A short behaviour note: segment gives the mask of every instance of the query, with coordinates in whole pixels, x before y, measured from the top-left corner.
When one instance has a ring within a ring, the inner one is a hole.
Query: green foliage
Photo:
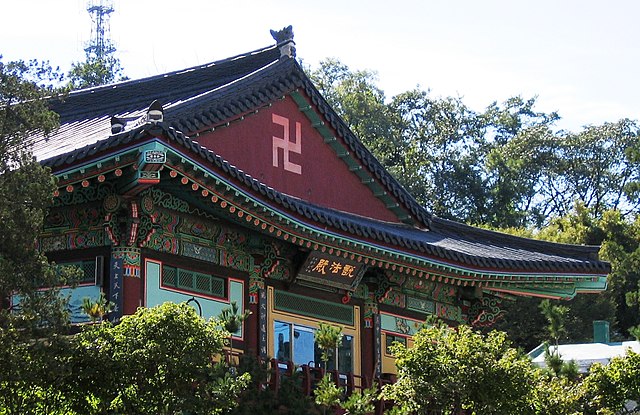
[[[72,63],[72,68],[68,74],[69,80],[69,86],[73,89],[77,89],[88,88],[113,83],[117,81],[123,81],[129,79],[123,75],[123,70],[119,60],[110,54],[100,58],[88,55],[85,62]]]
[[[629,329],[634,326],[640,324],[639,306],[632,301],[628,302],[631,293],[638,289],[640,281],[640,227],[640,217],[632,218],[624,217],[619,210],[607,210],[598,218],[592,209],[589,209],[579,203],[572,214],[553,220],[549,226],[540,232],[540,238],[561,242],[581,243],[593,245],[601,244],[600,257],[610,262],[613,269],[608,278],[608,291],[594,299],[585,299],[586,304],[585,311],[590,313],[591,318],[585,318],[589,322],[596,320],[610,320],[622,334],[626,338]],[[594,315],[594,305],[603,301],[607,301],[615,305],[615,314],[609,318]]]
[[[440,325],[421,328],[414,338],[414,345],[410,349],[398,343],[392,346],[399,372],[398,382],[383,389],[383,398],[395,401],[398,413],[411,413],[415,411],[422,413],[429,410],[441,410],[443,414],[456,414],[465,409],[476,414],[499,414],[520,412],[527,407],[531,388],[532,368],[528,359],[511,347],[504,333],[494,331],[486,335],[474,332],[467,326],[452,328]]]
[[[290,376],[283,376],[277,393],[270,388],[267,384],[270,374],[266,363],[261,363],[253,356],[246,354],[241,356],[237,370],[239,374],[248,373],[251,377],[251,381],[246,389],[240,393],[238,400],[241,404],[236,406],[229,414],[234,415],[249,415],[277,413],[295,415],[307,415],[319,413],[311,398],[303,393],[301,377],[301,372],[295,372]]]
[[[69,374],[65,364],[69,348],[68,338],[47,333],[47,338],[34,339],[26,336],[23,330],[14,326],[0,328],[0,414],[6,415],[13,414],[66,414],[71,413],[71,407],[59,387],[63,380]]]
[[[222,323],[225,330],[232,334],[238,332],[242,326],[242,324],[251,314],[250,310],[246,310],[241,314],[240,314],[238,306],[235,301],[230,303],[230,307],[224,308],[220,314],[219,319]]]
[[[378,392],[376,387],[373,386],[362,391],[356,391],[353,393],[340,405],[345,414],[358,415],[364,415],[373,413],[375,406],[375,401],[377,398]]]
[[[13,324],[32,329],[65,326],[67,317],[64,302],[55,290],[43,292],[39,288],[72,283],[77,274],[71,270],[57,271],[37,249],[36,240],[43,225],[44,218],[56,187],[56,180],[48,170],[32,159],[26,137],[34,132],[49,133],[57,127],[58,115],[48,110],[46,97],[57,92],[53,86],[44,84],[60,80],[59,75],[47,64],[34,61],[26,63],[21,61],[4,63],[0,60],[0,196],[0,279],[0,300],[5,301],[13,295],[19,296],[21,313],[17,316],[6,307],[0,307],[0,328]]]
[[[616,357],[611,360],[608,365],[594,364],[591,368],[588,376],[584,381],[585,392],[587,397],[586,401],[589,409],[585,413],[593,414],[610,413],[637,413],[640,409],[640,375],[640,354],[628,350],[624,357]],[[628,411],[623,409],[629,401],[636,401],[636,407]]]
[[[219,317],[223,327],[229,334],[228,338],[229,346],[230,359],[236,359],[232,357],[233,355],[233,335],[239,331],[242,327],[242,323],[251,315],[251,311],[247,309],[241,314],[236,302],[234,300],[228,308],[223,309]]]
[[[425,413],[429,411],[439,411],[443,414],[458,414],[463,412],[470,415],[491,414],[571,415],[586,414],[594,415],[636,413],[632,410],[625,412],[624,406],[630,401],[640,402],[640,354],[629,350],[626,356],[613,358],[607,366],[597,364],[592,366],[587,376],[579,377],[575,366],[567,368],[569,372],[536,369],[531,366],[528,359],[510,348],[504,333],[492,332],[485,336],[473,332],[469,327],[461,326],[455,329],[444,326],[424,327],[416,336],[413,348],[409,349],[401,344],[393,345],[399,371],[398,383],[383,388],[382,398],[395,400],[394,414]]]
[[[227,333],[219,329],[219,322],[208,322],[197,315],[194,309],[184,304],[166,303],[150,309],[139,309],[134,315],[123,317],[120,323],[115,326],[107,322],[86,327],[74,340],[76,348],[69,364],[74,368],[74,376],[69,378],[66,392],[78,413],[101,413],[112,411],[119,413],[146,413],[169,414],[192,412],[207,414],[223,413],[236,405],[236,399],[251,378],[247,373],[236,377],[224,366],[213,362],[213,357],[221,352]]]
[[[319,322],[319,328],[314,333],[315,342],[322,351],[321,359],[324,363],[325,369],[326,371],[327,364],[330,358],[337,348],[341,345],[343,336],[342,331],[340,327],[321,322]]]
[[[374,403],[377,398],[378,392],[375,386],[366,389],[362,391],[355,391],[343,400],[344,391],[333,382],[331,375],[327,374],[318,382],[314,391],[315,399],[315,403],[325,408],[335,410],[339,408],[344,414],[357,415],[364,415],[372,413],[376,407]]]
[[[592,321],[597,320],[608,320],[611,324],[613,337],[626,338],[631,332],[631,328],[640,324],[640,315],[638,305],[633,299],[638,289],[640,280],[640,219],[624,217],[620,211],[614,210],[605,211],[600,217],[596,217],[593,211],[582,204],[577,204],[571,214],[553,220],[538,232],[531,235],[541,239],[564,243],[596,245],[601,245],[600,257],[611,263],[612,271],[608,277],[608,288],[606,292],[596,295],[579,295],[571,301],[563,302],[569,309],[565,322],[566,338],[572,342],[588,342],[593,340]],[[506,305],[507,313],[505,321],[498,323],[497,328],[508,332],[510,337],[519,345],[528,350],[538,345],[546,337],[541,328],[548,322],[541,318],[540,314],[534,312],[540,301],[535,299],[519,299],[515,303]]]
[[[482,112],[471,111],[458,97],[434,98],[426,91],[416,88],[388,99],[378,86],[375,71],[352,71],[337,59],[327,59],[309,74],[320,91],[353,131],[381,162],[418,201],[438,216],[499,227],[538,227],[548,223],[549,218],[570,214],[576,201],[580,201],[599,218],[607,209],[619,209],[635,213],[640,205],[640,170],[637,166],[640,159],[639,128],[637,122],[624,119],[617,122],[588,127],[577,133],[553,130],[554,123],[560,118],[558,114],[536,111],[536,98],[512,97],[499,104],[494,102]]]
[[[549,346],[546,342],[544,345],[544,358],[546,366],[546,370],[553,376],[566,378],[572,380],[576,380],[579,375],[579,370],[576,362],[572,360],[567,362],[563,360],[561,355],[556,347],[553,352],[550,352]]]
[[[112,311],[115,304],[112,302],[107,300],[104,294],[101,291],[99,298],[94,301],[87,297],[83,298],[82,307],[83,312],[89,316],[92,322],[101,321],[105,315]]]
[[[20,61],[4,63],[0,59],[0,303],[0,414],[66,413],[65,405],[61,404],[62,396],[55,386],[58,382],[63,361],[56,355],[67,350],[65,338],[59,335],[68,327],[67,301],[55,286],[72,285],[80,276],[77,269],[66,267],[59,268],[49,263],[46,257],[38,251],[36,242],[57,183],[49,171],[33,159],[30,152],[30,143],[25,139],[35,133],[45,135],[57,128],[58,116],[49,110],[46,98],[62,92],[55,87],[62,77],[46,63]],[[54,287],[47,290],[40,290],[44,287]]]
[[[565,377],[557,377],[551,373],[538,370],[534,372],[532,393],[530,397],[530,406],[534,414],[547,415],[578,415],[583,413],[584,393],[583,385],[579,381]]]
[[[315,398],[315,403],[319,405],[324,406],[328,408],[335,408],[341,403],[342,392],[333,381],[331,375],[327,374],[318,382],[317,387],[314,392]]]
[[[547,298],[540,303],[540,308],[548,323],[547,330],[549,335],[554,342],[557,348],[561,337],[566,334],[566,319],[569,309],[569,307],[552,304]],[[557,350],[555,352],[557,355]]]

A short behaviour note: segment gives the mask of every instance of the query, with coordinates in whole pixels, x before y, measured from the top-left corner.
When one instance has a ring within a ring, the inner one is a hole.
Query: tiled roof
[[[68,96],[58,99],[52,100],[51,108],[60,115],[60,129],[46,137],[38,136],[33,138],[33,154],[40,161],[73,151],[83,146],[92,144],[111,135],[110,119],[113,115],[132,123],[143,115],[152,101],[159,100],[167,110],[181,105],[206,91],[214,91],[278,60],[281,52],[274,46],[227,59],[195,67],[138,80],[134,80],[71,92]]]
[[[54,102],[53,108],[61,114],[61,125],[59,131],[46,138],[35,137],[33,151],[36,158],[41,161],[70,152],[85,145],[90,145],[110,135],[110,117],[115,116],[133,122],[143,115],[151,101],[158,99],[164,103],[165,121],[169,125],[189,136],[211,125],[216,125],[261,107],[297,89],[303,89],[328,122],[345,141],[350,151],[392,195],[404,205],[419,222],[428,228],[431,217],[364,146],[318,92],[294,58],[280,58],[278,48],[267,48],[222,61],[154,77],[74,92],[62,102]]]
[[[375,241],[383,245],[417,253],[448,262],[480,269],[520,272],[578,274],[583,273],[608,273],[610,268],[608,263],[597,260],[597,247],[559,244],[521,238],[481,229],[434,217],[430,230],[419,229],[408,225],[382,221],[319,206],[279,192],[238,169],[212,151],[205,148],[173,128],[162,125],[154,126],[147,124],[126,132],[118,134],[72,153],[63,155],[44,161],[43,164],[55,168],[77,162],[83,159],[146,137],[150,134],[166,136],[178,149],[183,148],[200,156],[203,162],[220,170],[249,190],[277,208],[343,234]]]
[[[432,257],[481,269],[576,273],[607,273],[609,264],[597,260],[597,247],[579,247],[535,241],[492,232],[433,217],[384,169],[318,92],[295,59],[280,56],[278,48],[270,47],[214,63],[135,81],[131,81],[71,93],[63,102],[55,102],[53,108],[61,114],[61,129],[46,139],[39,137],[34,140],[34,155],[44,164],[57,170],[146,136],[150,132],[156,134],[162,133],[181,146],[189,149],[287,211],[341,232]],[[326,121],[344,140],[350,151],[392,195],[404,204],[424,229],[401,224],[383,222],[314,205],[278,192],[240,171],[217,155],[191,140],[188,136],[261,107],[295,90],[304,90]],[[164,102],[164,123],[158,126],[143,125],[132,127],[119,134],[111,135],[109,119],[113,116],[130,120],[130,125],[144,114],[150,103],[155,100]]]

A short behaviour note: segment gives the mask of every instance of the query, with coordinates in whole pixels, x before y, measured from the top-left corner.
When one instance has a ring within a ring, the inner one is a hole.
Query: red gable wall
[[[257,179],[281,192],[324,206],[382,220],[398,222],[397,218],[360,180],[324,141],[321,135],[314,129],[306,116],[300,112],[297,105],[290,97],[275,103],[270,107],[248,116],[242,121],[232,123],[229,127],[219,128],[211,133],[201,135],[196,141],[215,152],[235,166]]]

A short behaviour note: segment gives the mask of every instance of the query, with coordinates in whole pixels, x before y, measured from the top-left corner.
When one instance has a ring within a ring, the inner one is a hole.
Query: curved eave
[[[507,294],[545,298],[569,300],[574,298],[578,293],[587,294],[597,294],[607,289],[607,280],[606,276],[601,276],[594,280],[578,282],[572,285],[567,285],[563,287],[541,287],[537,284],[534,284],[530,287],[492,287],[491,291]]]
[[[349,232],[349,227],[329,229],[325,220],[309,220],[291,198],[274,191],[227,163],[216,155],[176,132],[163,130],[168,139],[160,140],[149,135],[135,134],[129,140],[121,139],[117,146],[112,142],[114,152],[88,163],[76,164],[71,168],[60,170],[55,173],[63,178],[61,186],[73,186],[73,182],[90,179],[96,176],[91,170],[101,164],[103,173],[110,160],[134,160],[130,153],[138,154],[144,146],[162,146],[177,163],[172,166],[167,164],[167,170],[179,175],[185,188],[209,197],[209,202],[232,213],[253,220],[245,225],[254,226],[256,230],[298,245],[305,249],[324,250],[341,255],[349,255],[370,265],[394,271],[464,286],[468,285],[523,295],[545,292],[542,284],[556,288],[548,292],[556,298],[569,298],[579,291],[598,291],[606,287],[605,273],[592,270],[588,272],[548,271],[479,268],[424,254],[418,251],[410,251],[394,245],[378,243],[374,240],[362,238]],[[170,143],[180,143],[177,147]],[[127,167],[121,163],[120,168]]]

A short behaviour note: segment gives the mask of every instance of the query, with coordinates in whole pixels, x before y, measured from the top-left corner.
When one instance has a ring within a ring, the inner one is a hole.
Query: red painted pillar
[[[110,264],[108,293],[109,291],[109,298],[115,305],[112,315],[112,320],[116,320],[123,315],[127,315],[135,313],[141,302],[141,264],[140,249],[135,247],[114,247],[112,250]]]

